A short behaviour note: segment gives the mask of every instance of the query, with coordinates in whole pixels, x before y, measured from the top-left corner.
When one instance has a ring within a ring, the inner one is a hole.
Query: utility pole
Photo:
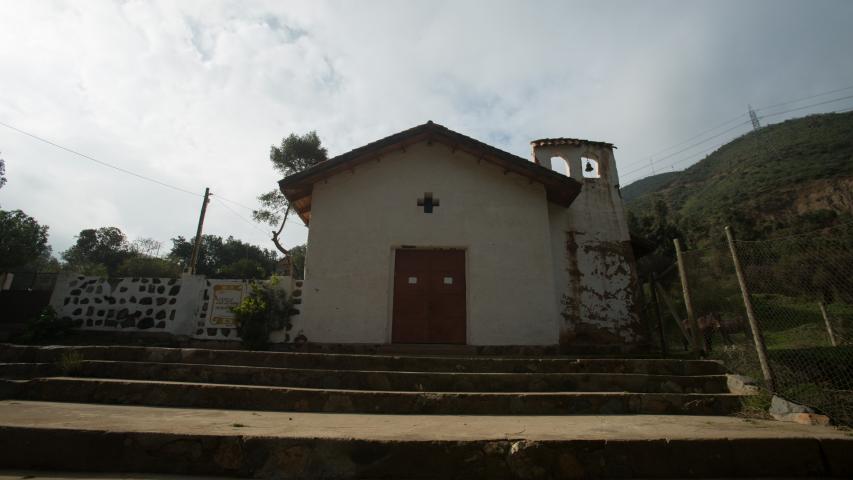
[[[190,263],[188,267],[188,273],[192,274],[196,274],[196,267],[199,255],[201,245],[203,225],[210,194],[208,186],[205,189],[204,197],[202,205],[196,234],[191,256]]]

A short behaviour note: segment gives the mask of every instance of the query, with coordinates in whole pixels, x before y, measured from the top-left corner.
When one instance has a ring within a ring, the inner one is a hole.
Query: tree
[[[23,265],[19,270],[30,272],[55,273],[60,271],[62,267],[60,263],[52,254],[52,248],[48,245],[46,249],[39,256]]]
[[[141,277],[164,278],[177,278],[181,272],[181,267],[177,264],[165,259],[153,257],[138,256],[134,256],[127,259],[121,264],[117,270],[117,275],[123,277]]]
[[[1,157],[0,159],[0,188],[1,188],[6,184],[7,180],[5,174],[5,162]]]
[[[292,264],[292,272],[293,278],[301,280],[304,279],[304,268],[307,249],[306,245],[302,244],[291,248],[289,251]]]
[[[683,232],[671,221],[668,205],[659,197],[654,201],[651,215],[636,216],[632,211],[628,213],[627,220],[629,231],[635,235],[645,239],[656,246],[652,253],[638,260],[638,266],[640,273],[644,276],[651,272],[659,272],[671,265],[675,258],[673,239],[678,238],[684,240]]]
[[[162,243],[152,238],[143,238],[145,237],[134,240],[130,247],[133,252],[139,255],[150,257],[154,257],[158,256],[159,251],[162,246]]]
[[[303,135],[292,134],[282,139],[281,146],[271,146],[270,160],[278,173],[285,177],[302,171],[327,160],[327,151],[321,144],[320,138],[314,130]],[[277,249],[286,256],[290,252],[280,244],[280,236],[291,208],[288,201],[279,190],[273,190],[259,196],[260,208],[253,211],[253,218],[257,221],[274,227],[278,225],[277,230],[272,231],[272,240]]]
[[[199,252],[196,269],[197,273],[207,276],[225,278],[230,274],[251,275],[246,277],[241,276],[237,278],[266,278],[273,272],[277,261],[277,256],[274,251],[261,248],[238,240],[230,236],[226,239],[213,235],[203,235]],[[168,257],[171,261],[185,266],[189,264],[194,239],[188,239],[181,236],[172,239],[173,246]],[[256,268],[249,267],[246,263],[236,264],[242,260],[251,261]]]
[[[77,237],[76,243],[61,255],[71,269],[77,269],[83,273],[87,271],[98,271],[97,265],[102,265],[108,276],[115,276],[124,261],[135,255],[132,251],[124,233],[118,227],[103,227],[96,229],[86,229],[81,231]]]
[[[217,273],[220,276],[229,278],[250,279],[260,279],[267,278],[269,275],[258,261],[244,258],[233,263],[221,267]]]
[[[670,218],[668,205],[660,198],[656,198],[653,207],[653,211],[652,215],[645,215],[642,217],[637,217],[631,213],[628,217],[629,230],[638,235],[650,241],[656,245],[655,253],[670,258],[674,258],[675,254],[674,250],[673,239],[678,238],[683,239],[683,234]]]
[[[14,267],[19,267],[36,260],[41,256],[50,254],[50,248],[47,244],[48,236],[48,227],[40,225],[34,218],[30,217],[20,210],[8,211],[0,210],[0,271],[5,271]]]
[[[196,268],[196,273],[208,276],[212,276],[222,264],[219,258],[222,249],[223,241],[222,237],[203,234],[198,254]],[[167,258],[187,268],[191,259],[194,241],[194,237],[189,240],[181,236],[171,239],[173,246]]]

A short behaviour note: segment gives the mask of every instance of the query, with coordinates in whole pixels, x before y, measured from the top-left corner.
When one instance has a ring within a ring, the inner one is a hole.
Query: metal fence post
[[[658,332],[661,348],[661,352],[664,357],[668,356],[668,351],[665,336],[665,332],[658,301],[658,297],[655,290],[656,277],[653,271],[650,275],[650,292],[654,314],[658,325]]]
[[[771,368],[769,364],[766,347],[763,336],[755,316],[753,307],[735,244],[732,232],[729,226],[725,226],[725,231],[731,254],[733,263],[738,281],[740,287],[747,316],[750,325],[757,354],[764,378],[769,391],[772,393],[776,391],[775,379]]]
[[[702,338],[702,334],[700,330],[694,313],[685,264],[684,263],[680,239],[673,239],[675,247],[679,272],[687,316],[688,323],[692,331],[693,350],[702,356],[705,356],[704,345]]]
[[[821,311],[822,316],[825,322],[826,327],[829,337],[831,346],[837,346],[837,341],[828,315],[825,306],[824,302],[819,302],[819,307]]]

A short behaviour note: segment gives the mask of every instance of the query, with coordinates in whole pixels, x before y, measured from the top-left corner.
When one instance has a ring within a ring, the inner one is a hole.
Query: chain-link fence
[[[844,225],[809,233],[760,241],[734,241],[757,325],[766,346],[769,369],[775,381],[775,393],[785,398],[817,409],[840,423],[853,425],[853,225]],[[766,386],[729,244],[724,242],[705,248],[683,252],[681,257],[693,310],[703,346],[711,358],[720,359],[735,372],[750,376]],[[665,337],[670,347],[690,341],[692,332],[687,317],[682,283],[676,274],[660,280],[660,294],[676,304],[670,317],[681,321],[670,320],[666,325],[682,325]]]

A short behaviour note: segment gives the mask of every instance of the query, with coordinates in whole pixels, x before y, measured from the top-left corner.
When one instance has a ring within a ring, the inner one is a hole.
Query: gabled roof
[[[338,173],[352,169],[359,164],[423,141],[444,143],[453,149],[465,152],[504,168],[504,172],[518,174],[544,185],[548,200],[564,206],[569,206],[581,190],[581,183],[571,178],[543,167],[533,162],[454,131],[429,120],[428,122],[371,143],[325,161],[301,172],[289,176],[279,181],[280,189],[303,221],[308,224],[310,220],[312,185]]]

